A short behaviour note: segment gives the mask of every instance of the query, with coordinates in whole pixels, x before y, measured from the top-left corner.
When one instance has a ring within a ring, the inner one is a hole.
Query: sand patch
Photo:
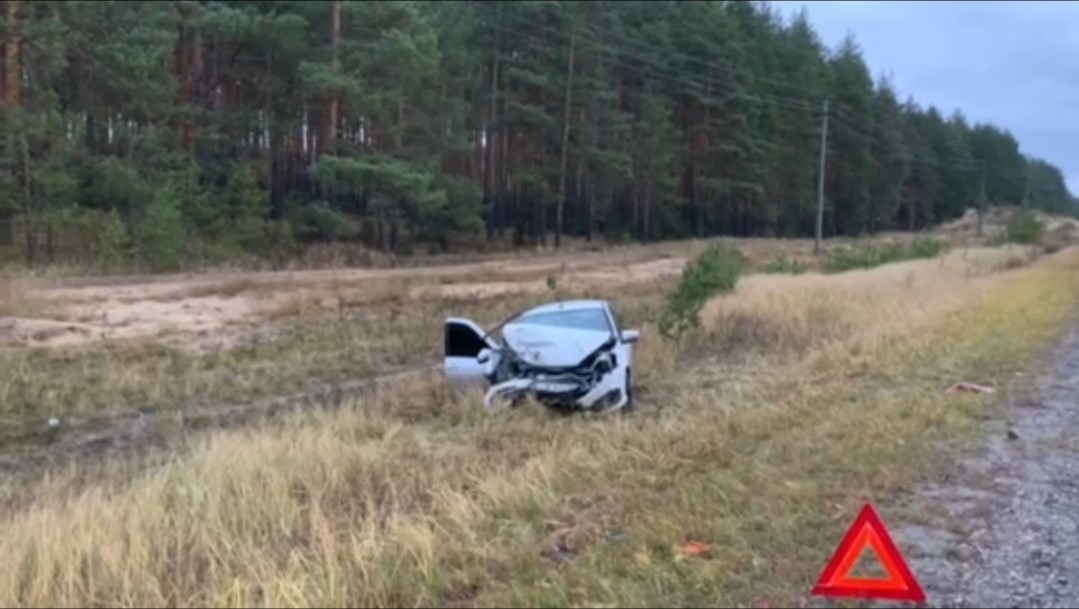
[[[251,318],[256,310],[249,299],[208,296],[169,302],[148,300],[134,301],[115,298],[67,305],[62,320],[19,317],[0,318],[0,344],[40,347],[69,347],[102,340],[116,340],[184,334],[197,343],[199,339],[221,340],[222,336],[213,334]]]

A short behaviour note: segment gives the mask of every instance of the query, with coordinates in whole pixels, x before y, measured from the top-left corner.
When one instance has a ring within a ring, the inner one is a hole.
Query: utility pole
[[[1024,209],[1028,209],[1030,204],[1029,200],[1031,180],[1030,170],[1030,166],[1029,161],[1025,167],[1025,181],[1023,198],[1022,202],[1022,206]]]
[[[977,236],[983,236],[983,218],[985,205],[987,201],[987,195],[985,187],[986,170],[985,169],[985,162],[981,160],[980,182],[978,200]]]
[[[825,175],[829,104],[829,100],[825,99],[823,105],[823,119],[821,139],[820,164],[818,190],[818,198],[814,252],[814,257],[820,254],[823,224],[823,206]]]

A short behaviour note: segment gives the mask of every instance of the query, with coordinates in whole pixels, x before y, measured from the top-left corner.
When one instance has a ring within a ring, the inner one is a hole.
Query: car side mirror
[[[634,343],[638,341],[639,337],[639,330],[632,329],[628,330],[623,330],[621,339],[623,343]]]
[[[491,354],[491,350],[488,348],[483,348],[477,356],[477,362],[482,364],[486,363],[490,360]]]

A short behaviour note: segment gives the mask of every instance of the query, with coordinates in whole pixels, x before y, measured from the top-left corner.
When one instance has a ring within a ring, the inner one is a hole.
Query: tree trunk
[[[316,157],[334,151],[336,137],[341,96],[341,92],[335,89],[329,93],[320,139],[321,143],[321,150]],[[332,72],[337,75],[340,68],[339,52],[341,29],[341,0],[333,0],[332,5],[331,28],[331,64]]]
[[[650,206],[651,188],[646,188],[644,196],[643,209],[643,223],[641,240],[647,243],[650,239]]]
[[[4,59],[2,84],[3,90],[2,98],[5,106],[11,108],[19,106],[21,94],[21,65],[20,48],[21,42],[18,32],[19,19],[21,11],[21,4],[19,0],[7,0],[6,5],[6,24],[8,28],[12,28],[12,32],[5,40],[3,46]]]
[[[394,144],[394,153],[401,151],[403,144],[404,120],[404,99],[403,96],[398,98],[396,113],[396,125],[397,125]]]
[[[484,202],[490,206],[490,215],[488,225],[488,241],[495,234],[501,231],[500,216],[500,198],[496,193],[496,184],[497,170],[496,165],[497,149],[501,139],[498,134],[495,126],[497,122],[497,101],[501,29],[495,33],[495,46],[491,62],[490,83],[490,93],[487,122],[485,129],[486,136],[484,187]]]
[[[180,122],[179,133],[182,148],[189,154],[193,154],[195,123],[193,113],[193,100],[197,99],[199,78],[202,66],[201,39],[198,33],[191,25],[191,21],[193,9],[185,6],[178,6],[179,20],[175,47],[177,90],[177,102],[183,112]]]
[[[594,235],[595,198],[595,185],[590,181],[586,196],[586,215],[585,233],[586,241],[590,243],[592,242]]]
[[[575,208],[581,210],[580,202],[583,196],[584,182],[584,172],[582,163],[578,161],[576,170],[575,185],[573,198],[576,203]],[[578,235],[580,232],[585,219],[581,217],[581,211],[576,214],[573,229]]]
[[[523,246],[525,239],[525,220],[524,215],[520,213],[521,207],[521,196],[520,187],[519,183],[514,185],[513,194],[513,207],[511,217],[515,218],[514,245],[517,247]]]
[[[548,202],[543,198],[539,198],[536,202],[538,217],[536,224],[538,241],[542,247],[547,248],[547,240],[548,218],[547,214],[548,208]]]
[[[503,220],[502,227],[509,224],[508,218],[515,218],[520,208],[520,193],[513,174],[518,165],[517,154],[511,155],[510,143],[513,134],[508,125],[503,125],[500,130],[499,140],[501,145],[501,153],[496,163],[496,167],[501,179],[494,195],[503,201],[500,207]],[[500,116],[507,116],[509,99],[511,91],[508,81],[504,86]],[[512,206],[507,210],[505,204],[512,200]],[[496,233],[502,235],[501,227]]]
[[[915,197],[910,197],[908,204],[908,220],[909,230],[913,233],[915,222]]]
[[[563,127],[561,151],[558,198],[556,202],[555,234],[554,249],[560,248],[563,229],[563,220],[566,190],[566,176],[568,152],[568,143],[570,128],[570,116],[572,97],[572,88],[574,69],[575,27],[571,31],[564,104]]]
[[[21,75],[20,40],[18,33],[18,28],[21,5],[19,0],[7,0],[5,14],[7,27],[11,28],[9,36],[5,38],[0,49],[3,53],[2,74],[0,78],[0,97],[5,108],[13,109],[19,106],[20,100],[20,79]],[[14,220],[15,215],[13,210],[3,210],[0,214],[0,244],[7,245],[14,243],[15,239]],[[9,132],[8,136],[10,149],[14,149],[15,139],[14,134]]]
[[[630,235],[634,235],[639,236],[640,216],[639,192],[640,188],[639,183],[635,183],[632,189],[631,210]]]
[[[306,151],[305,164],[310,164],[315,159],[315,152],[320,142],[315,126],[316,120],[313,115],[318,111],[311,108],[305,104],[304,116],[304,120],[306,135]],[[316,194],[311,192],[312,196]]]
[[[25,133],[20,137],[22,148],[22,163],[23,195],[26,249],[26,259],[28,267],[33,267],[36,259],[37,243],[37,231],[32,194],[32,182],[29,145]]]
[[[285,217],[284,202],[285,198],[283,190],[281,165],[282,149],[287,150],[282,133],[276,124],[276,119],[273,104],[272,90],[269,84],[272,71],[272,56],[268,51],[265,58],[265,67],[266,87],[263,105],[269,141],[267,142],[269,159],[269,191],[270,217],[275,220],[281,220]]]
[[[46,245],[45,245],[48,264],[52,265],[55,261],[54,232],[54,227],[52,221],[47,221],[46,224]]]

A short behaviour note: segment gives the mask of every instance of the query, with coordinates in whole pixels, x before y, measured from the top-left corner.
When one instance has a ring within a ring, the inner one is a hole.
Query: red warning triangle
[[[846,534],[812,591],[817,596],[897,600],[924,603],[926,599],[924,592],[911,572],[880,518],[870,503],[866,503],[855,521]],[[886,579],[868,578],[851,578],[850,574],[858,560],[867,547],[872,549],[888,576]]]

